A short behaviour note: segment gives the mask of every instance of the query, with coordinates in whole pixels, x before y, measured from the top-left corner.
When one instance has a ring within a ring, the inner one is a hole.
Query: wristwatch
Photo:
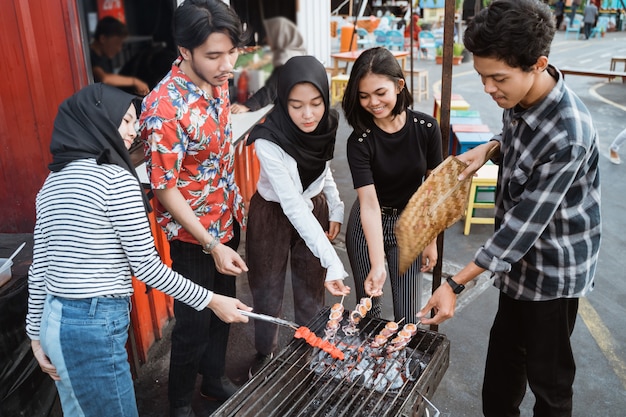
[[[465,289],[465,286],[461,284],[456,283],[452,278],[453,277],[447,277],[447,279],[446,279],[448,284],[452,289],[454,293],[458,295],[459,294]]]

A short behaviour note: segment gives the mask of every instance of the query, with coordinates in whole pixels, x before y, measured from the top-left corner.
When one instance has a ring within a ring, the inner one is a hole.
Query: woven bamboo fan
[[[399,251],[399,268],[401,274],[405,272],[429,243],[440,233],[460,219],[463,215],[466,207],[472,177],[470,176],[461,181],[458,180],[458,175],[468,166],[453,156],[449,157],[436,167],[411,198],[402,213],[396,225],[396,234]]]

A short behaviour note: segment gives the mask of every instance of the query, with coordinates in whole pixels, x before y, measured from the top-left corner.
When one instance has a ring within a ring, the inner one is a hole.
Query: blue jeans
[[[48,295],[44,308],[40,334],[42,347],[56,368],[61,380],[56,382],[64,415],[75,417],[137,417],[138,413],[129,362],[125,346],[127,340],[130,321],[130,301],[128,297],[118,298],[66,299]]]

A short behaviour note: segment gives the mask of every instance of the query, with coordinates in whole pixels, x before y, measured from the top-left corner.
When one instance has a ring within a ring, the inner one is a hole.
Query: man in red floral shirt
[[[144,100],[141,118],[141,136],[144,141],[150,182],[158,200],[156,204],[157,220],[166,233],[169,242],[173,269],[197,283],[220,294],[235,297],[235,276],[248,268],[236,251],[239,242],[240,226],[244,222],[243,201],[234,179],[232,139],[228,82],[243,41],[243,34],[239,17],[220,0],[185,0],[177,9],[174,16],[174,37],[180,53],[171,70]],[[172,416],[194,416],[191,404],[197,373],[203,375],[201,390],[202,396],[225,400],[238,389],[224,374],[229,325],[223,322],[209,310],[198,312],[181,303],[174,302],[176,322],[173,332],[169,376],[169,397]]]

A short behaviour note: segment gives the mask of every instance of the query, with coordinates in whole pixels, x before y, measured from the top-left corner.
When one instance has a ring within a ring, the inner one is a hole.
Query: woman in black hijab
[[[343,205],[330,169],[330,161],[333,156],[338,119],[337,111],[329,108],[329,91],[327,75],[323,65],[312,56],[296,56],[285,62],[278,81],[278,97],[274,108],[264,123],[255,127],[249,135],[248,144],[254,143],[261,170],[256,192],[250,203],[246,240],[246,253],[249,270],[248,275],[255,311],[273,316],[281,316],[287,261],[291,258],[291,272],[296,322],[303,326],[320,311],[324,304],[324,286],[332,295],[341,296],[349,293],[350,288],[342,285],[347,272],[330,242],[338,235],[343,219]],[[258,356],[250,370],[251,375],[268,362],[277,346],[278,326],[257,321],[255,325],[255,344]]]
[[[238,312],[237,308],[250,309],[236,299],[215,294],[193,283],[164,265],[156,251],[146,213],[148,207],[127,150],[137,135],[135,128],[137,113],[133,96],[115,88],[102,84],[94,84],[84,88],[63,102],[56,117],[50,147],[53,157],[51,171],[37,196],[33,259],[29,272],[29,297],[26,329],[34,355],[43,371],[49,374],[56,384],[64,414],[68,416],[109,417],[138,415],[131,373],[125,346],[130,322],[130,297],[133,291],[132,276],[199,310],[209,307],[223,320],[229,322],[249,320]]]

